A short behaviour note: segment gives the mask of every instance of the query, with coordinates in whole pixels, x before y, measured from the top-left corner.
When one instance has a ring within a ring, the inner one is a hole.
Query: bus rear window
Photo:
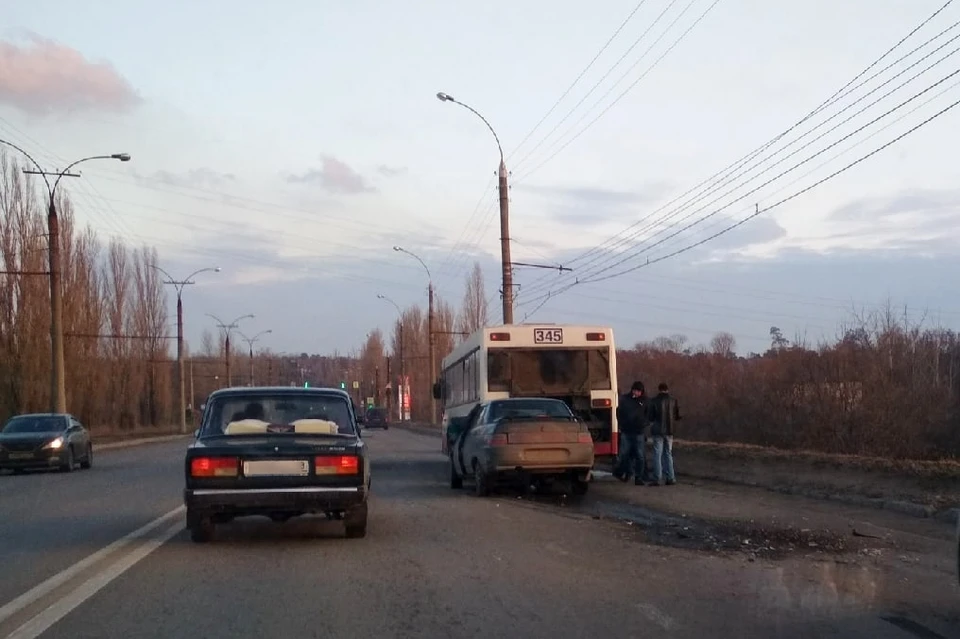
[[[488,353],[488,392],[509,392],[513,394],[584,394],[592,390],[609,390],[611,386],[608,349],[501,349],[489,348]]]

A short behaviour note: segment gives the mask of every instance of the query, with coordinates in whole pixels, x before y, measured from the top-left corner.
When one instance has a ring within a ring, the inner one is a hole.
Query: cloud
[[[830,214],[829,219],[836,222],[864,222],[873,223],[880,219],[909,215],[914,217],[927,219],[957,216],[960,212],[960,190],[911,189],[886,197],[860,198],[836,209]]]
[[[79,51],[30,33],[28,43],[20,46],[11,42],[0,42],[0,102],[7,103],[27,113],[45,115],[57,112],[69,112],[86,110],[127,111],[142,101],[132,87],[112,66],[104,62],[93,62],[85,58]]]
[[[163,170],[157,171],[147,177],[136,175],[137,179],[159,181],[173,186],[188,187],[222,186],[236,181],[236,175],[227,173],[221,173],[209,168],[203,167],[177,173]]]
[[[332,156],[324,155],[322,159],[322,169],[311,169],[300,175],[291,175],[286,178],[288,182],[293,183],[307,184],[319,186],[330,193],[351,195],[365,193],[377,192],[361,174],[342,161]]]
[[[649,205],[660,200],[670,188],[670,184],[663,181],[651,183],[637,191],[628,191],[586,187],[544,186],[519,184],[515,187],[547,200],[548,204],[548,215],[557,221],[572,225],[593,225],[619,219],[625,219],[635,215],[635,207]]]
[[[381,175],[387,177],[395,177],[406,174],[408,171],[407,167],[393,167],[386,165],[379,165],[377,168],[377,172]]]

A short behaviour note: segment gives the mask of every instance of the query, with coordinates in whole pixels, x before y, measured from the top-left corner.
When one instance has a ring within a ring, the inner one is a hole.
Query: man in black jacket
[[[630,393],[622,395],[619,399],[617,409],[617,418],[620,432],[619,455],[618,462],[613,472],[614,477],[626,483],[633,474],[636,485],[642,485],[646,470],[646,438],[647,414],[645,390],[642,382],[636,380],[631,387]]]
[[[650,485],[660,485],[666,474],[666,485],[672,485],[676,483],[672,451],[672,447],[675,425],[681,418],[677,400],[671,395],[667,384],[661,382],[658,387],[658,395],[647,403],[647,416],[651,424],[651,436],[653,440],[653,480]]]

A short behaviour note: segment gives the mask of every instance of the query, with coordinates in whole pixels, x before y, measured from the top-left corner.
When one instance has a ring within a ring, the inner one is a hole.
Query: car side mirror
[[[366,424],[366,420],[364,416],[357,415],[356,420],[358,425]]]
[[[200,431],[199,429],[196,429],[193,434],[194,438],[196,439],[199,437]]]

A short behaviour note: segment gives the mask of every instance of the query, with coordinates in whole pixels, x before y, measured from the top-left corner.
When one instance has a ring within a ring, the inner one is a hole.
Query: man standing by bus
[[[647,404],[647,416],[651,424],[651,435],[653,439],[653,480],[650,485],[656,486],[661,485],[665,475],[666,485],[672,485],[676,483],[675,473],[672,452],[672,447],[675,423],[681,419],[677,400],[671,395],[667,384],[662,382],[658,386],[658,394]]]
[[[646,442],[647,410],[645,392],[645,387],[641,381],[635,381],[631,387],[631,391],[619,398],[617,409],[617,417],[620,433],[619,458],[612,475],[621,481],[626,482],[633,474],[636,485],[643,485],[646,468]]]

